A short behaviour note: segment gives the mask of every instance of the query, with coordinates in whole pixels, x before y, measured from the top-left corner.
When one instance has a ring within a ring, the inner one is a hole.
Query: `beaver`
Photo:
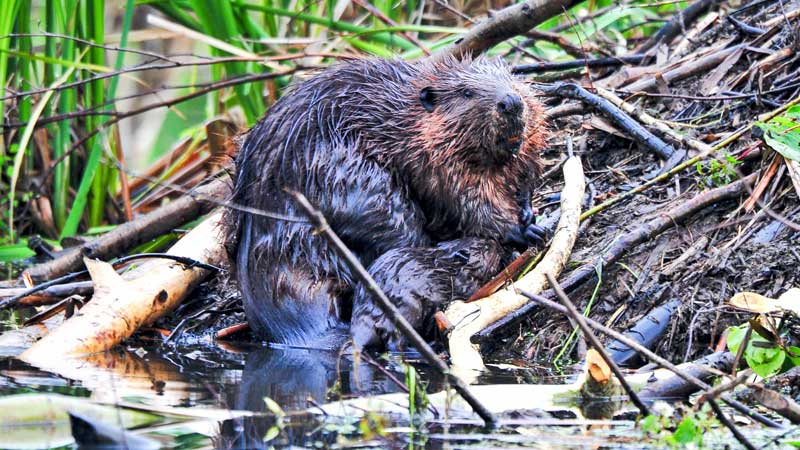
[[[407,301],[402,286],[415,281],[421,296],[428,287],[438,303],[453,295],[462,295],[493,275],[509,248],[523,248],[541,240],[543,231],[533,223],[530,199],[532,182],[541,169],[540,150],[544,145],[545,133],[542,109],[529,87],[514,78],[503,60],[467,57],[415,62],[380,59],[361,59],[337,64],[290,88],[246,135],[235,164],[233,203],[292,216],[303,216],[288,192],[301,191],[325,216],[329,224],[374,276],[380,274],[388,297],[400,305]],[[306,346],[330,346],[333,336],[348,335],[350,319],[358,330],[357,344],[385,344],[391,333],[373,328],[373,334],[364,331],[376,315],[370,298],[357,285],[347,267],[309,224],[268,218],[228,208],[225,235],[251,329],[261,338],[284,344]],[[444,288],[442,280],[463,279],[460,289]],[[426,323],[429,309],[417,307],[421,312],[414,325]],[[474,260],[482,250],[491,253],[481,265]],[[421,282],[406,278],[429,273]]]

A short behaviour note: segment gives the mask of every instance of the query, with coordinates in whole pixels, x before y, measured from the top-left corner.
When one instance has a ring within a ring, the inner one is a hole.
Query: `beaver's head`
[[[422,109],[420,124],[424,141],[428,143],[432,161],[453,162],[452,158],[481,167],[494,167],[507,165],[523,152],[536,151],[543,145],[543,128],[541,108],[527,85],[515,79],[506,64],[500,59],[481,58],[473,60],[467,59],[460,61],[452,58],[431,65],[423,70],[420,82],[415,86],[418,90],[419,105]]]

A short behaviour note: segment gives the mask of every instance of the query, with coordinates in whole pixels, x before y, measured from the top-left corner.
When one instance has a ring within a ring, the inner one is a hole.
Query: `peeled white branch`
[[[21,355],[21,359],[38,366],[47,366],[63,356],[85,354],[107,350],[128,338],[140,327],[151,324],[159,318],[172,311],[201,280],[210,273],[208,269],[190,268],[175,261],[164,259],[152,259],[121,277],[109,264],[96,260],[84,259],[95,286],[93,299],[76,314],[44,337]],[[187,257],[207,264],[218,265],[223,261],[225,252],[218,234],[221,213],[217,212],[206,219],[180,240],[169,250],[169,254]]]
[[[445,315],[454,326],[449,338],[449,346],[452,368],[461,376],[470,379],[485,367],[477,346],[470,342],[471,336],[528,303],[528,299],[517,292],[518,288],[533,293],[541,293],[547,284],[545,274],[549,273],[557,277],[563,269],[571,254],[577,235],[580,221],[581,205],[585,190],[585,180],[580,159],[574,155],[566,161],[563,168],[565,180],[565,186],[561,194],[561,216],[549,249],[538,265],[521,279],[505,289],[499,291],[488,297],[469,303],[455,302],[446,309]]]

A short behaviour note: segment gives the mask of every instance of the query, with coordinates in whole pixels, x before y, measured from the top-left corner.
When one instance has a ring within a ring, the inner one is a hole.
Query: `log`
[[[161,259],[149,260],[129,273],[125,279],[119,276],[109,264],[86,258],[85,262],[95,286],[93,299],[81,311],[44,337],[21,355],[21,359],[38,366],[45,366],[56,357],[91,353],[107,350],[128,338],[140,327],[151,323],[173,310],[210,271],[199,267],[189,268],[174,261]],[[222,213],[216,212],[196,227],[170,249],[169,253],[216,265],[223,261],[225,252],[217,233]]]

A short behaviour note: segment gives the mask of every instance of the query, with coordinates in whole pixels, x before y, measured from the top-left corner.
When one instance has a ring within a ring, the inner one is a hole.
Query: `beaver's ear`
[[[425,87],[420,91],[419,96],[420,101],[424,109],[429,112],[432,112],[435,106],[436,100],[436,95],[431,87]]]

